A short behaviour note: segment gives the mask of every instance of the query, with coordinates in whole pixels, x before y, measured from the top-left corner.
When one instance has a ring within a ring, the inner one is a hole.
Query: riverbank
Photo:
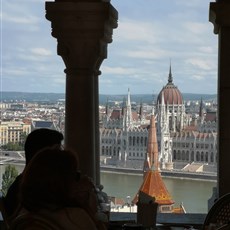
[[[190,172],[175,170],[170,171],[168,170],[162,170],[161,173],[162,177],[169,178],[187,179],[192,180],[197,180],[202,181],[202,180],[206,181],[215,182],[217,181],[217,177],[216,173],[195,172]],[[112,166],[105,165],[107,166],[102,165],[104,166],[100,166],[100,171],[106,173],[106,172],[109,173],[119,174],[132,175],[143,176],[143,170],[141,169],[124,168]]]
[[[204,181],[216,182],[217,180],[217,175],[216,173],[206,172],[191,172],[179,170],[178,169],[176,170],[162,170],[161,173],[162,177],[169,178],[175,178],[184,179]],[[100,171],[105,173],[108,172],[108,173],[121,174],[132,175],[143,176],[143,170],[139,168],[137,169],[133,168],[129,168],[119,167],[111,165],[101,165],[100,167]],[[24,166],[25,162],[25,158],[15,157],[5,156],[0,158],[0,165],[4,165],[11,164],[20,166]]]

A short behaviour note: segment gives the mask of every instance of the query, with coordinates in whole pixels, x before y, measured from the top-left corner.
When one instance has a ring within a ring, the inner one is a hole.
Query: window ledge
[[[197,226],[201,226],[204,222],[206,215],[207,214],[193,213],[180,214],[168,213],[158,213],[157,216],[157,222],[158,224],[173,225],[180,225],[184,226],[186,225]],[[135,222],[136,220],[136,213],[129,213],[115,212],[111,212],[110,214],[110,218],[111,222]]]

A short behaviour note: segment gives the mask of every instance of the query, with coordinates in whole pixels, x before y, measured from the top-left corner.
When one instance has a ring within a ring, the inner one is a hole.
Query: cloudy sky
[[[129,87],[132,94],[147,94],[158,93],[167,82],[169,67],[171,61],[174,84],[179,88],[182,93],[205,93],[212,94],[217,92],[217,44],[218,36],[213,34],[213,25],[209,21],[209,0],[111,0],[111,4],[119,11],[118,28],[114,29],[113,42],[108,45],[108,57],[103,63],[100,69],[102,73],[99,79],[100,85],[100,94],[126,94]],[[45,19],[45,0],[1,0],[1,6],[1,91],[42,92],[65,93],[65,76],[64,72],[65,67],[61,57],[56,54],[56,40],[51,35],[51,26],[49,21]]]

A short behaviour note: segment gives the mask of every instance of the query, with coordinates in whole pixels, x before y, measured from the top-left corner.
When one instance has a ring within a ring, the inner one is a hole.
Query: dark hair
[[[26,164],[30,163],[29,162],[38,151],[46,147],[50,147],[54,145],[61,145],[61,143],[63,140],[64,139],[63,134],[55,130],[44,128],[40,128],[42,129],[37,129],[33,131],[27,136],[24,147],[25,152]]]
[[[78,171],[78,160],[77,156],[74,152],[60,149],[56,148],[46,148],[37,153],[30,162],[27,166],[23,173],[21,185],[20,190],[20,197],[22,202],[22,206],[26,208],[31,211],[35,211],[48,206],[52,206],[61,208],[68,205],[70,198],[71,190],[74,183],[76,183],[76,175]]]

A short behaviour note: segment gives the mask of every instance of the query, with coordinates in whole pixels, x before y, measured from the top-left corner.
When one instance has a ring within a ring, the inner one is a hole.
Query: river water
[[[165,184],[175,203],[175,207],[179,205],[182,201],[187,213],[207,213],[208,208],[207,201],[212,195],[212,190],[216,183],[208,181],[202,181],[187,179],[175,178],[162,178]],[[132,199],[135,195],[142,183],[143,177],[140,175],[116,174],[115,173],[101,172],[101,183],[104,187],[104,192],[111,196],[122,198],[126,201],[128,195]],[[2,183],[2,175],[5,170],[5,165],[0,165],[0,188]],[[20,172],[23,170],[24,166],[16,165],[17,170]]]
[[[212,195],[213,187],[216,186],[216,182],[204,181],[200,181],[188,179],[172,178],[162,178],[168,190],[172,197],[175,202],[175,207],[179,205],[182,201],[187,213],[207,213],[208,209],[208,205],[207,201]],[[104,186],[104,191],[109,195],[121,198],[127,201],[127,195],[133,199],[142,183],[143,177],[139,175],[135,175],[119,174],[109,173],[101,173],[101,182]]]

